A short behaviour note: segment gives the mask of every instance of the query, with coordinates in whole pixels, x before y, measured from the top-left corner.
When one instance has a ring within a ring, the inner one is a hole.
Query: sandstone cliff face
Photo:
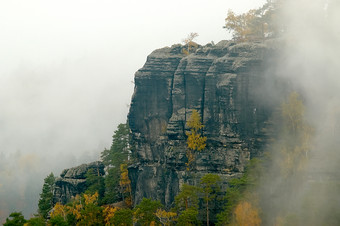
[[[86,174],[88,170],[93,169],[101,176],[105,174],[104,170],[104,166],[102,162],[98,161],[87,164],[83,164],[79,166],[68,169],[63,170],[59,178],[57,178],[55,183],[54,200],[53,202],[56,203],[58,202],[64,204],[68,203],[71,199],[77,195],[79,195],[84,192],[87,188],[86,179]]]
[[[274,84],[274,79],[269,79],[272,73],[267,68],[266,64],[276,52],[270,45],[261,43],[248,43],[236,44],[232,42],[223,41],[215,45],[200,46],[194,53],[187,56],[182,54],[182,46],[178,45],[157,50],[149,55],[145,64],[135,75],[135,89],[128,118],[129,123],[132,133],[132,145],[135,158],[135,164],[129,168],[135,205],[144,197],[161,200],[166,206],[170,206],[182,183],[197,184],[200,176],[206,173],[215,173],[227,180],[243,173],[245,165],[250,158],[259,154],[267,142],[269,119],[276,101],[269,102],[267,88]],[[189,177],[185,165],[187,161],[186,154],[186,136],[184,132],[188,130],[186,122],[194,108],[202,115],[204,127],[203,135],[207,137],[207,147],[197,155],[195,166]]]

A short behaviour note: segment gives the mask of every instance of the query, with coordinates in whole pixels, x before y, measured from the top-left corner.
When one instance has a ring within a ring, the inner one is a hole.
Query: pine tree
[[[44,180],[44,182],[38,205],[38,211],[41,216],[46,219],[49,212],[53,207],[53,194],[55,187],[55,178],[52,172],[51,174],[47,176]]]
[[[217,194],[220,190],[220,186],[219,183],[221,180],[221,179],[218,175],[212,174],[207,174],[201,178],[201,184],[204,195],[204,199],[206,207],[206,221],[208,226],[209,226],[209,214],[210,210],[209,206],[209,202],[212,201],[217,198]]]
[[[125,164],[128,162],[129,158],[130,149],[129,144],[129,128],[127,124],[119,124],[117,129],[114,133],[113,137],[113,141],[110,149],[106,149],[101,153],[101,157],[104,164],[107,170],[107,174],[105,177],[105,192],[104,197],[102,201],[103,204],[107,204],[116,202],[122,200],[120,189],[120,185],[119,185],[121,174],[120,168],[121,164]]]

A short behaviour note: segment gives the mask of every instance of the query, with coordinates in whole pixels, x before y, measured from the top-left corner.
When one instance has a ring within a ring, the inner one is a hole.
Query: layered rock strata
[[[55,184],[54,199],[54,203],[58,202],[62,204],[68,203],[74,197],[84,192],[87,188],[86,177],[86,173],[92,168],[99,176],[103,176],[105,174],[104,169],[104,165],[101,161],[97,161],[87,164],[83,164],[79,166],[64,170],[56,180]]]

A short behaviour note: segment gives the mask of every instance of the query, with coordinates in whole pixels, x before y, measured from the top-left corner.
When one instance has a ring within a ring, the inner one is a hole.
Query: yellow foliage
[[[189,162],[185,163],[187,167],[187,169],[186,167],[187,171],[189,171],[193,162],[194,162],[195,158],[192,150],[191,149],[187,149],[186,154],[188,161]]]
[[[67,213],[70,213],[74,215],[77,220],[79,220],[81,217],[81,211],[83,207],[83,205],[81,203],[81,197],[78,195],[76,195],[76,196],[71,204],[71,206],[66,206],[67,209]]]
[[[62,216],[65,220],[68,211],[67,207],[58,202],[54,207],[52,213],[51,212],[51,217],[60,216]]]
[[[297,129],[302,129],[303,124],[304,110],[305,112],[304,106],[302,102],[299,97],[299,93],[294,92],[292,93],[291,93],[287,101],[282,104],[282,114],[288,128],[291,132],[295,133],[299,130]]]
[[[89,195],[85,194],[82,196],[84,196],[85,202],[86,205],[95,203],[98,199],[99,194],[98,193],[97,191],[96,193],[92,195],[90,193]]]
[[[206,143],[207,137],[203,137],[200,133],[200,131],[204,126],[201,122],[201,118],[199,114],[196,110],[193,110],[191,115],[187,122],[187,126],[190,128],[190,132],[186,132],[188,149],[186,153],[186,154],[188,161],[186,164],[187,166],[187,170],[189,170],[192,164],[195,160],[195,151],[199,151],[203,150],[206,146]]]
[[[192,51],[196,49],[197,49],[198,46],[197,43],[193,42],[193,41],[197,36],[198,38],[198,34],[193,32],[189,34],[187,38],[183,40],[184,44],[187,45],[187,49],[182,49],[182,51],[185,55],[189,55],[190,53],[190,51]]]
[[[229,10],[226,18],[225,21],[226,22],[224,28],[227,28],[226,29],[234,32],[233,36],[235,40],[241,41],[245,41],[250,39],[254,39],[262,38],[264,37],[264,33],[267,32],[268,27],[267,27],[265,23],[259,20],[260,18],[256,10],[251,10],[246,13],[240,15],[236,15],[233,11]]]
[[[274,226],[284,226],[284,219],[283,218],[279,216],[278,218],[277,216]]]
[[[241,226],[258,226],[261,224],[261,220],[259,216],[259,214],[257,208],[253,207],[249,202],[243,201],[242,202],[238,204],[234,212],[235,216],[235,221],[236,225]]]
[[[165,226],[170,226],[172,222],[176,220],[177,213],[172,212],[168,212],[164,210],[160,209],[157,209],[156,213],[155,214],[161,223]]]
[[[196,131],[198,131],[204,127],[201,122],[201,118],[197,110],[193,110],[191,115],[187,122],[187,126],[192,129]]]
[[[121,164],[120,167],[121,172],[120,179],[120,183],[119,181],[122,191],[123,194],[127,194],[127,196],[124,200],[126,205],[128,206],[132,206],[131,183],[130,178],[129,180],[128,173],[127,164]]]
[[[206,145],[206,143],[205,143],[207,139],[206,137],[201,136],[200,131],[204,126],[201,122],[201,118],[199,114],[196,110],[193,110],[191,115],[187,122],[187,126],[190,128],[190,132],[187,132],[186,135],[188,136],[187,141],[188,148],[192,150],[196,150],[199,151],[204,149]]]
[[[281,153],[282,161],[280,162],[281,168],[281,172],[284,177],[287,177],[299,171],[304,170],[308,159],[308,154],[311,148],[311,142],[312,136],[314,132],[313,128],[304,120],[304,114],[305,108],[300,98],[298,93],[292,92],[286,102],[283,103],[281,107],[283,120],[286,128],[285,135],[285,140],[286,141],[282,142]]]
[[[187,132],[186,135],[188,136],[187,140],[187,144],[189,149],[194,150],[200,151],[204,149],[206,147],[206,143],[207,137],[203,137],[199,134],[197,134],[195,130],[190,131],[192,132]]]
[[[103,212],[105,219],[104,218],[105,222],[105,225],[109,226],[111,225],[110,220],[112,219],[119,208],[117,207],[113,207],[107,206],[103,211]]]

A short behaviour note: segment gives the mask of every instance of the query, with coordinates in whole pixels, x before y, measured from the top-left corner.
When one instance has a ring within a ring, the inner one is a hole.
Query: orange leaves
[[[248,202],[246,201],[242,201],[244,202],[239,203],[236,208],[234,212],[235,217],[236,225],[243,226],[258,226],[261,224],[261,220],[259,216],[258,209],[253,206]]]

